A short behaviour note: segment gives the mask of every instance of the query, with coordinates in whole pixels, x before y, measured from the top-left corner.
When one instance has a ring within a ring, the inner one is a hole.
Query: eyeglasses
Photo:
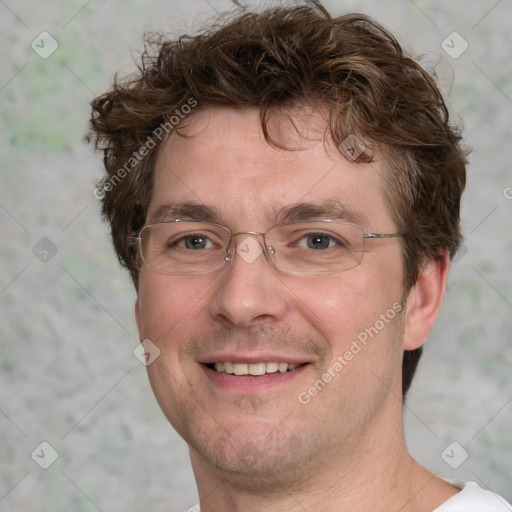
[[[366,233],[362,227],[354,224],[327,219],[323,220],[280,224],[272,227],[263,233],[249,231],[233,232],[227,227],[219,224],[207,222],[193,222],[178,219],[167,222],[147,224],[141,228],[137,236],[127,236],[127,242],[138,246],[142,261],[147,267],[164,274],[201,274],[215,271],[233,260],[235,251],[249,264],[263,252],[274,268],[282,272],[297,274],[314,274],[335,273],[351,269],[359,265],[363,257],[366,240],[402,237],[402,234]],[[242,234],[249,235],[236,248],[233,242],[234,236]],[[256,242],[255,237],[260,237],[264,243]]]

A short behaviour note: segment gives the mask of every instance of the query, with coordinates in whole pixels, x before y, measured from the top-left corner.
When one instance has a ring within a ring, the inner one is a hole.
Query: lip
[[[230,374],[216,372],[204,364],[199,364],[199,366],[209,381],[222,390],[242,394],[255,394],[262,393],[277,389],[301,376],[311,365],[306,363],[292,371],[288,371],[283,373],[279,372],[260,376],[249,376],[251,375],[237,376]],[[228,359],[224,361],[245,363],[268,361],[297,363],[282,358],[279,360],[274,358],[268,359],[243,358],[239,357],[235,361]]]
[[[256,355],[250,354],[244,355],[236,354],[218,354],[206,357],[199,362],[202,364],[210,364],[218,362],[226,362],[246,364],[254,364],[264,362],[270,362],[287,363],[296,365],[300,365],[312,362],[306,359],[300,359],[296,357],[264,353]]]

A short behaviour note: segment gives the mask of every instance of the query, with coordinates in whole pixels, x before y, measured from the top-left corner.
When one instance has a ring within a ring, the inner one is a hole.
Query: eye
[[[182,249],[193,250],[211,249],[215,246],[208,237],[203,234],[197,233],[199,234],[188,234],[185,236],[183,236],[169,244],[170,247],[176,246]]]
[[[304,235],[297,243],[297,247],[306,248],[316,250],[323,250],[335,247],[343,247],[347,246],[343,242],[331,235],[324,233],[309,233]]]

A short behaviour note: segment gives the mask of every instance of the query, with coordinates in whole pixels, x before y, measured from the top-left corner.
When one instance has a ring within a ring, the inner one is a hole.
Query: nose
[[[226,273],[215,291],[210,304],[211,315],[226,327],[235,327],[245,328],[278,322],[284,318],[288,306],[286,292],[286,288],[269,261],[267,260],[262,238],[256,232],[235,233],[230,250],[229,261]]]

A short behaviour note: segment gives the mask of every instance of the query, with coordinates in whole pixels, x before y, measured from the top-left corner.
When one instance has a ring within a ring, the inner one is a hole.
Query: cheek
[[[140,277],[138,298],[141,336],[155,341],[169,339],[178,338],[186,332],[190,325],[197,325],[200,317],[199,311],[204,308],[204,302],[208,293],[208,289],[203,280],[202,284],[187,276],[186,281],[178,276],[168,276],[145,270]],[[193,317],[193,322],[189,319]]]
[[[159,405],[169,421],[180,433],[184,428],[179,419],[186,416],[182,398],[186,395],[192,393],[192,387],[187,376],[190,362],[182,360],[180,350],[184,343],[201,324],[200,315],[204,308],[206,288],[189,277],[184,281],[181,277],[162,275],[149,270],[140,272],[138,304],[139,311],[140,339],[150,339],[159,349],[159,355],[147,368],[149,381]]]
[[[309,281],[297,282],[294,286],[295,295],[301,299],[296,306],[310,325],[326,339],[330,353],[330,359],[323,371],[331,369],[338,375],[333,365],[341,357],[342,371],[343,377],[339,378],[333,389],[346,386],[346,382],[367,382],[376,380],[374,374],[381,375],[391,386],[396,377],[401,359],[401,327],[404,318],[398,312],[402,295],[400,266],[388,262],[376,260],[336,276],[317,276]]]
[[[289,287],[292,291],[296,299],[296,306],[314,327],[328,340],[345,340],[352,339],[363,329],[377,320],[379,316],[391,307],[396,298],[398,292],[382,286],[382,283],[376,281],[380,276],[359,267],[350,271],[336,275],[309,276],[293,283],[289,283]]]

